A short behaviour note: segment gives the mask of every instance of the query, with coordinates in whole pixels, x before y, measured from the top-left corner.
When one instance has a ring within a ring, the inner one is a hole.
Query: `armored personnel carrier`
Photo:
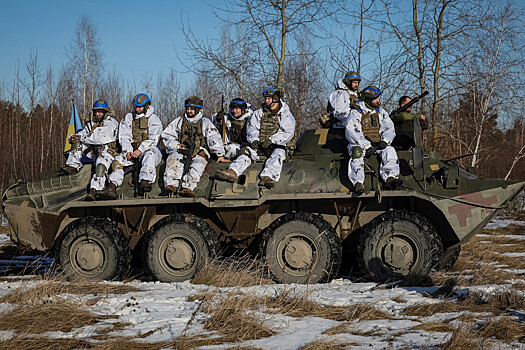
[[[196,198],[161,197],[163,168],[159,168],[160,179],[146,197],[136,197],[131,173],[127,174],[117,200],[84,202],[92,171],[86,164],[78,174],[63,176],[51,175],[33,182],[14,184],[3,193],[3,211],[9,221],[12,239],[21,249],[52,250],[61,269],[69,278],[98,279],[120,279],[128,273],[132,251],[139,252],[149,273],[160,281],[181,281],[191,278],[208,257],[219,255],[223,244],[237,246],[256,245],[274,280],[286,283],[314,283],[330,281],[347,261],[356,260],[361,271],[379,281],[398,279],[411,275],[427,274],[431,269],[448,269],[453,265],[462,245],[483,228],[499,210],[513,204],[512,199],[524,188],[525,183],[493,179],[482,179],[459,167],[455,159],[445,160],[436,152],[423,153],[418,123],[407,130],[399,129],[397,139],[403,187],[397,190],[384,190],[377,174],[378,160],[375,155],[366,160],[365,194],[358,196],[354,194],[347,175],[349,158],[343,129],[319,129],[306,131],[299,138],[292,156],[284,165],[281,178],[273,189],[258,187],[258,176],[264,161],[254,162],[234,185],[220,179],[214,174],[227,165],[210,162],[196,190]]]

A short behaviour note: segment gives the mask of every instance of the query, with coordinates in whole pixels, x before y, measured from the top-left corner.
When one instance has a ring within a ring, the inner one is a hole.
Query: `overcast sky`
[[[97,29],[102,46],[106,68],[111,70],[114,66],[117,71],[132,84],[134,79],[138,84],[147,75],[155,79],[160,71],[168,71],[168,67],[176,66],[183,69],[176,57],[175,50],[183,57],[185,44],[181,31],[181,15],[186,20],[189,16],[194,31],[202,38],[208,36],[214,37],[218,27],[218,21],[205,1],[200,0],[186,1],[164,0],[144,1],[128,0],[110,1],[92,0],[88,1],[72,0],[9,0],[1,2],[0,21],[1,44],[0,65],[0,82],[11,84],[15,75],[15,67],[19,61],[22,73],[31,49],[37,49],[39,63],[44,69],[51,65],[57,73],[62,63],[66,61],[66,50],[73,37],[75,26],[83,13],[89,16]]]

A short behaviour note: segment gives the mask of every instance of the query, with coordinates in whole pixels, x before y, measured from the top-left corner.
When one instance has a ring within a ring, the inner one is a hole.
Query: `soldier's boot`
[[[179,193],[183,196],[186,197],[195,197],[195,194],[191,189],[187,188],[182,188]]]
[[[152,188],[151,184],[149,181],[145,180],[140,180],[139,191],[139,193],[151,192]]]
[[[354,187],[354,193],[358,196],[362,195],[365,191],[363,184],[359,182],[357,182]]]
[[[92,188],[91,188],[87,195],[86,194],[85,201],[95,201],[97,196],[98,191],[96,189]]]
[[[73,175],[78,173],[79,171],[80,170],[72,166],[65,166],[60,169],[60,174],[63,175]]]
[[[276,185],[276,181],[271,178],[268,176],[264,176],[260,181],[258,185],[261,186],[268,188],[266,189],[270,189],[272,188]]]
[[[117,187],[115,183],[111,182],[106,186],[105,190],[99,191],[96,195],[96,199],[103,200],[113,200],[117,199],[117,192],[116,194]]]
[[[385,182],[385,188],[388,189],[395,190],[400,188],[403,182],[401,179],[399,179],[392,177],[388,177]]]
[[[217,176],[220,178],[230,182],[237,182],[238,178],[238,176],[236,172],[232,169],[227,169],[225,170],[218,170],[217,172]]]
[[[177,193],[178,187],[173,185],[167,185],[161,193],[160,195],[163,196],[167,197],[171,195],[175,195]]]

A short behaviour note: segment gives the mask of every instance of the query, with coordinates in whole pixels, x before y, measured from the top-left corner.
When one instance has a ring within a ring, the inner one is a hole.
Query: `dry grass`
[[[481,337],[486,339],[491,338],[495,338],[503,342],[508,343],[515,341],[523,343],[525,342],[525,324],[519,323],[513,320],[509,317],[502,317],[500,318],[495,318],[490,320],[481,327],[479,331],[478,331]]]
[[[342,350],[346,349],[351,346],[357,346],[360,344],[352,343],[342,343],[332,340],[316,340],[301,348],[301,350]]]
[[[0,349],[41,350],[54,350],[61,349],[59,350],[68,349],[91,349],[91,344],[82,340],[61,338],[57,339],[44,338],[40,337],[22,337],[18,336],[11,339],[0,339]]]
[[[423,323],[419,325],[412,327],[411,330],[422,330],[430,332],[452,332],[456,329],[454,327],[446,323],[429,322],[427,323]]]
[[[451,339],[447,342],[441,345],[441,348],[446,350],[479,349],[491,349],[490,344],[486,344],[485,340],[479,337],[479,335],[472,331],[472,325],[468,323],[461,323],[452,333]]]
[[[266,285],[274,283],[267,274],[266,270],[260,261],[247,257],[233,258],[222,260],[209,260],[204,266],[196,275],[191,282],[195,284],[203,284],[218,287],[245,287],[257,285]]]
[[[72,329],[95,324],[103,319],[116,318],[116,316],[95,316],[90,311],[76,303],[60,299],[56,299],[40,303],[33,303],[29,305],[17,305],[12,309],[1,314],[0,321],[0,330],[13,330],[19,333],[32,334],[38,334],[49,331],[53,331],[70,332]]]
[[[135,292],[140,292],[140,290],[134,287],[127,285],[113,285],[102,282],[77,281],[69,282],[58,279],[44,281],[33,287],[29,288],[25,285],[22,286],[7,294],[0,298],[0,302],[15,304],[26,304],[36,299],[48,298],[54,296],[62,294],[86,294],[101,295],[114,294],[123,294]]]

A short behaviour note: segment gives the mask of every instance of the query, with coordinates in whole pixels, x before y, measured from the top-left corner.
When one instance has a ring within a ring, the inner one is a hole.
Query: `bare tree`
[[[74,34],[74,37],[70,44],[68,54],[70,67],[75,72],[77,81],[82,91],[81,100],[81,117],[85,119],[89,115],[90,107],[94,101],[94,90],[103,69],[103,56],[98,35],[97,30],[91,19],[87,15],[83,14],[77,23]]]
[[[36,104],[38,98],[39,92],[38,90],[40,86],[42,86],[44,82],[42,78],[41,68],[38,62],[38,52],[36,48],[34,50],[30,48],[29,59],[26,61],[25,66],[27,75],[27,79],[21,79],[20,83],[26,91],[28,96],[29,110],[33,110]]]

